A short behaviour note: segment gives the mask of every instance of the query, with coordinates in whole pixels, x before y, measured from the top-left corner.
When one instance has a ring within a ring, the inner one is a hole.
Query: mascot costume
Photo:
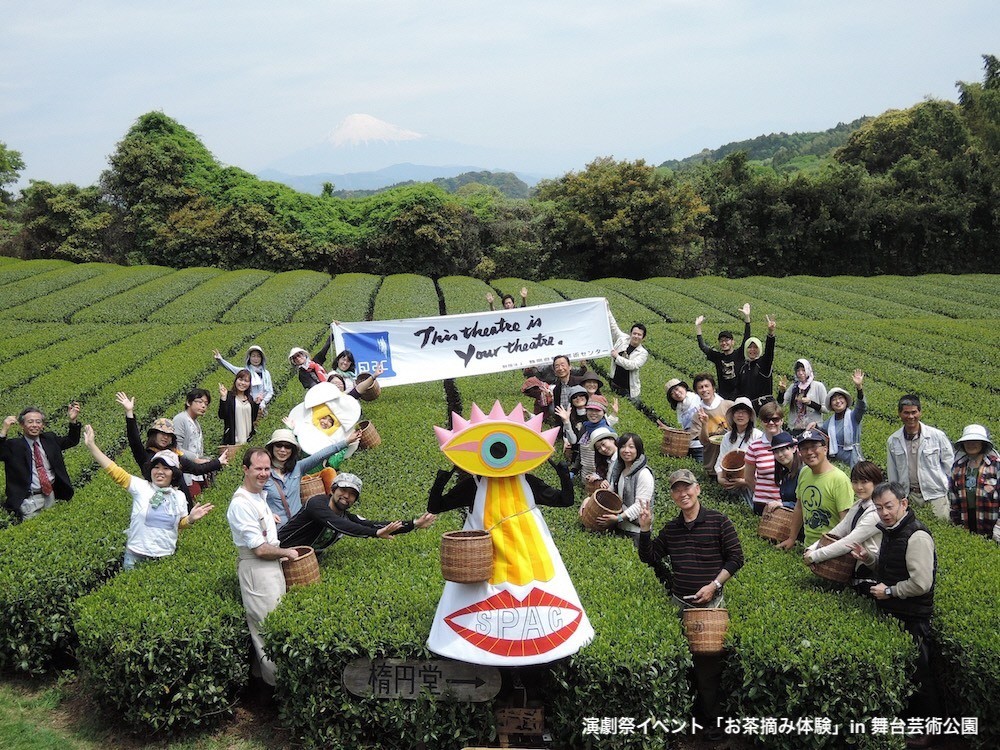
[[[493,552],[492,575],[488,581],[470,584],[446,581],[427,643],[430,650],[442,656],[481,665],[514,666],[547,663],[573,654],[590,642],[595,635],[537,504],[568,506],[573,504],[572,480],[564,463],[559,467],[562,490],[555,490],[528,472],[538,467],[552,454],[558,428],[542,431],[542,414],[527,420],[520,404],[508,415],[497,400],[488,416],[473,404],[469,421],[452,413],[453,430],[434,427],[443,453],[460,469],[473,475],[457,483],[449,493],[441,494],[452,472],[440,472],[427,507],[430,512],[471,506],[463,529],[489,531]]]
[[[357,400],[341,391],[333,383],[323,382],[314,386],[307,391],[302,402],[292,409],[289,416],[293,431],[302,450],[309,454],[315,453],[323,448],[340,441],[346,441],[361,416],[361,407]],[[325,417],[328,423],[332,418],[332,426],[325,427],[320,423]],[[351,454],[358,447],[355,442],[348,447]]]

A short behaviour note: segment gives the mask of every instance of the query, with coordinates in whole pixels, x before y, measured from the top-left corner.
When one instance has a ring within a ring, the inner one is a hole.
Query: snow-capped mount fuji
[[[354,114],[347,117],[320,142],[312,146],[272,162],[265,171],[273,171],[291,175],[314,175],[318,173],[340,173],[370,172],[405,163],[422,166],[462,166],[463,170],[474,164],[479,169],[500,169],[505,156],[500,150],[470,146],[433,137],[386,122],[368,114]]]
[[[406,141],[413,141],[425,138],[424,135],[386,122],[367,114],[352,114],[347,117],[327,136],[326,141],[337,148],[366,146],[372,143],[386,143]]]

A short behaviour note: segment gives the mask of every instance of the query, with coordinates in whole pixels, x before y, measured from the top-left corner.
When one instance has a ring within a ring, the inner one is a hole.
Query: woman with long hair
[[[878,554],[882,535],[877,526],[879,519],[872,500],[875,487],[885,481],[885,475],[880,467],[869,461],[860,461],[852,468],[850,477],[856,500],[840,521],[827,534],[839,538],[831,544],[821,548],[818,541],[805,550],[803,557],[807,564],[825,561],[851,552],[853,543],[859,544],[872,554]],[[854,577],[862,581],[855,589],[861,594],[865,595],[874,583],[874,573],[858,559]]]
[[[617,440],[618,455],[610,466],[608,476],[601,487],[614,491],[622,499],[622,510],[617,514],[604,514],[598,520],[598,524],[621,535],[628,536],[637,544],[639,533],[638,518],[643,501],[652,507],[655,489],[655,479],[647,464],[642,438],[634,433],[624,433]]]
[[[772,439],[770,448],[774,456],[774,477],[779,487],[780,501],[772,501],[766,504],[767,509],[780,505],[794,510],[797,503],[797,485],[800,471],[803,465],[801,457],[798,452],[795,438],[789,432],[781,432]]]
[[[302,476],[312,469],[320,466],[331,456],[347,448],[349,444],[360,440],[361,432],[355,429],[346,442],[336,442],[309,456],[300,459],[300,448],[297,440],[291,429],[276,429],[266,445],[266,450],[271,459],[271,476],[264,488],[265,496],[268,506],[279,519],[277,524],[279,528],[290,520],[302,507],[304,501],[301,497],[300,486]],[[332,469],[323,469],[335,476],[337,472]]]
[[[251,394],[251,372],[246,369],[241,369],[236,374],[232,390],[227,389],[223,384],[219,383],[220,400],[218,407],[218,416],[224,423],[222,442],[226,445],[243,445],[255,434],[255,425],[259,411],[259,404],[263,397],[260,393],[255,399]]]

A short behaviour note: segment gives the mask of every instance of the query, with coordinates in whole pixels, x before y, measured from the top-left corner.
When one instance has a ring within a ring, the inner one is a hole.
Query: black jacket
[[[218,416],[223,422],[224,427],[222,439],[222,444],[231,445],[235,443],[236,407],[236,397],[234,392],[230,391],[226,399],[220,399],[218,405]],[[251,429],[247,439],[252,438],[255,433],[255,424],[257,420],[260,405],[252,398],[248,398],[251,409]]]
[[[5,506],[19,518],[21,504],[29,496],[33,461],[29,443],[23,436],[13,438],[0,438],[0,460],[4,461],[6,472],[6,501]],[[81,435],[81,424],[70,422],[67,436],[61,437],[51,432],[43,432],[39,437],[39,441],[51,467],[52,476],[50,477],[56,499],[61,500],[68,500],[72,498],[74,490],[61,452],[75,446],[79,443]]]

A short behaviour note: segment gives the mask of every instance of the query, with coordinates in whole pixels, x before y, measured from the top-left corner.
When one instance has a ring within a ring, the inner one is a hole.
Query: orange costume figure
[[[493,564],[490,580],[478,583],[446,582],[428,640],[429,649],[442,656],[484,665],[510,666],[544,663],[571,655],[590,642],[595,635],[537,504],[565,506],[573,505],[573,485],[564,463],[557,467],[563,487],[557,491],[529,473],[551,456],[558,428],[542,431],[543,414],[528,419],[520,403],[508,416],[498,401],[487,416],[474,404],[468,422],[456,413],[452,415],[453,430],[435,427],[442,451],[460,469],[472,475],[442,495],[451,472],[440,472],[427,505],[430,512],[472,506],[463,529],[488,531],[492,542]]]

